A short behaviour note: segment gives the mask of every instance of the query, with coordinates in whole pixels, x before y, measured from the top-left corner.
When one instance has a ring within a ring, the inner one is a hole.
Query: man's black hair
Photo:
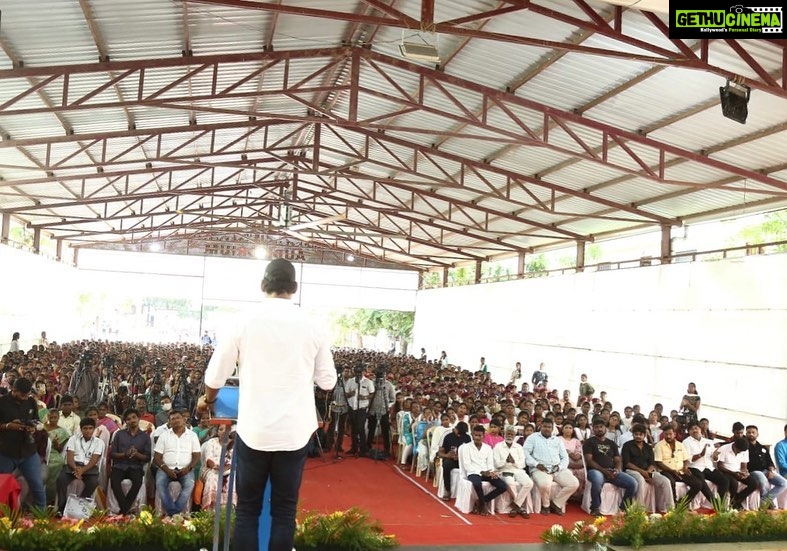
[[[468,426],[467,423],[463,422],[459,422],[455,427],[458,433],[463,436],[467,434],[468,430]]]
[[[80,428],[87,426],[95,427],[95,420],[89,417],[85,417],[80,420]]]
[[[13,389],[14,389],[23,393],[29,393],[32,388],[32,383],[28,378],[20,377],[14,381]]]

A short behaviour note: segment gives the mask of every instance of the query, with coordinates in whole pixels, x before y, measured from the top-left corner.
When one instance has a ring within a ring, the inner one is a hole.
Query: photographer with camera
[[[374,385],[375,390],[370,402],[368,413],[367,435],[366,448],[371,450],[378,422],[383,440],[383,453],[386,458],[390,455],[391,448],[389,412],[396,400],[396,394],[395,389],[392,383],[386,379],[386,366],[380,366],[376,367],[375,374],[376,379]]]
[[[38,411],[36,401],[29,396],[33,385],[30,380],[25,378],[19,378],[14,381],[13,387],[10,393],[0,398],[0,474],[11,474],[18,468],[28,484],[35,506],[41,509],[46,508],[46,496],[41,471],[41,460],[36,448],[33,435],[38,424]]]
[[[348,454],[355,455],[364,455],[368,453],[367,442],[364,433],[364,429],[370,397],[375,391],[374,383],[369,379],[364,376],[364,367],[362,363],[357,363],[354,368],[354,377],[345,383],[345,393],[350,409],[349,414],[351,429],[351,448]]]

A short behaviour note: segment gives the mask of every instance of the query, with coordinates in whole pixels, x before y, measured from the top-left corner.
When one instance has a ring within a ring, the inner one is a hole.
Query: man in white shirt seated
[[[163,432],[155,444],[154,463],[158,469],[156,476],[156,490],[166,515],[171,516],[188,512],[190,505],[195,480],[193,470],[200,461],[201,453],[199,439],[193,431],[186,428],[184,414],[179,410],[171,410],[169,420],[170,430]],[[172,500],[169,488],[170,482],[179,482],[181,490],[176,500]]]
[[[521,445],[515,442],[517,428],[510,425],[504,429],[504,441],[496,445],[493,451],[494,466],[502,478],[507,484],[513,498],[513,502],[509,511],[509,516],[514,518],[517,514],[528,520],[529,516],[522,507],[533,486],[533,481],[524,470],[526,465],[524,449]],[[521,486],[517,493],[517,485]]]
[[[494,469],[493,452],[491,447],[483,442],[485,430],[482,425],[475,425],[472,434],[472,442],[460,446],[458,452],[458,460],[460,467],[466,473],[467,479],[471,482],[478,497],[473,513],[486,516],[490,514],[488,503],[508,490],[508,485],[500,478]],[[488,494],[484,494],[482,482],[488,482],[495,488]]]
[[[755,479],[751,477],[748,471],[749,449],[748,441],[744,438],[737,438],[732,442],[721,446],[718,451],[717,469],[727,477],[730,483],[731,506],[735,509],[742,509],[744,503],[750,494],[758,489]],[[738,491],[738,482],[745,485],[744,490]]]
[[[67,497],[67,488],[73,480],[78,479],[83,481],[84,487],[80,495],[83,498],[91,498],[97,487],[99,472],[99,462],[102,458],[105,446],[102,440],[94,436],[95,422],[91,417],[80,420],[80,433],[70,437],[66,445],[66,463],[57,480],[58,511],[62,515],[66,505]]]
[[[702,432],[698,423],[693,421],[688,426],[689,437],[683,439],[683,445],[689,457],[689,470],[698,478],[715,483],[717,495],[724,500],[729,490],[730,483],[727,477],[714,467],[714,462],[718,460],[719,454],[712,440],[702,437]]]
[[[72,396],[66,395],[62,397],[60,405],[61,411],[58,426],[59,426],[67,430],[70,434],[72,436],[80,434],[80,416],[73,412],[74,400]]]

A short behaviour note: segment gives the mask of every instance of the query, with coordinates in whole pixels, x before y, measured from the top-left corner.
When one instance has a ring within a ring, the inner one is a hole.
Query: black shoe
[[[595,517],[599,517],[603,516],[598,508],[594,509],[591,509],[590,514],[591,516]]]
[[[551,512],[558,515],[559,516],[564,516],[565,514],[563,510],[559,507],[552,503],[549,507],[550,512]]]
[[[547,507],[542,507],[540,513],[543,515],[549,515],[550,511],[551,510]]]

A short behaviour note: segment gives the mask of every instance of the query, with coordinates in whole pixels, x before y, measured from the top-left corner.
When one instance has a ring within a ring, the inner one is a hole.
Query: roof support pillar
[[[0,243],[7,244],[9,239],[11,215],[8,213],[2,213],[0,223]]]
[[[57,239],[56,242],[56,260],[58,261],[62,261],[62,256],[63,240],[61,239]]]
[[[584,271],[585,263],[586,242],[583,240],[578,240],[576,248],[576,260],[575,265],[577,273]]]
[[[521,251],[518,255],[517,264],[517,277],[521,277],[524,275],[526,267],[526,253]]]
[[[474,282],[477,284],[481,282],[482,270],[482,261],[480,260],[476,260],[475,265],[475,273]]]
[[[40,249],[41,241],[41,228],[34,228],[33,235],[33,249],[36,254],[40,253],[41,247]]]
[[[449,268],[445,266],[442,270],[442,287],[445,287],[444,288],[448,286],[449,276]]]
[[[672,250],[671,231],[671,226],[667,225],[661,225],[661,264],[667,264],[671,263]]]

